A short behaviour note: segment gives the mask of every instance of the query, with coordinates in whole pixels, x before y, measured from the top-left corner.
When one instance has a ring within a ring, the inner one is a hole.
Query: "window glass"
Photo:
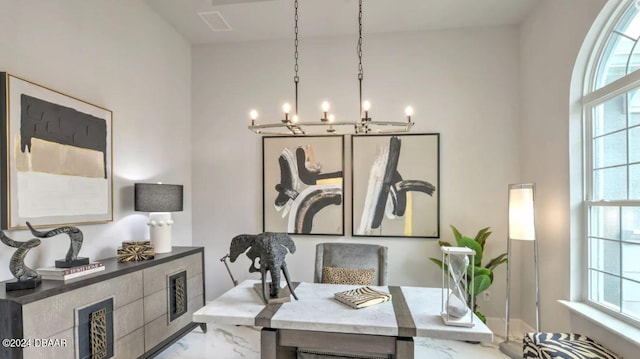
[[[627,198],[627,186],[626,167],[616,167],[612,168],[608,168],[596,170],[593,171],[593,200],[623,200]]]
[[[611,99],[600,105],[595,107],[593,113],[593,136],[594,138],[616,131],[618,131],[625,128],[627,123],[626,116],[626,95],[621,95]],[[640,95],[638,99],[632,98],[640,104]]]
[[[630,56],[630,58],[626,72],[628,73],[626,74],[636,71],[639,67],[640,69],[640,46],[638,46],[638,42],[636,42],[634,47]]]
[[[591,209],[591,223],[590,234],[591,236],[605,239],[618,240],[620,237],[620,219],[619,214],[620,212],[618,207],[608,206],[593,206]]]
[[[629,122],[628,126],[630,127],[640,125],[640,91],[634,90],[635,91],[630,91],[627,97],[628,99],[628,110]],[[637,48],[640,50],[640,47]]]
[[[640,258],[640,244],[636,243],[624,243],[623,248],[622,275],[626,278],[636,281],[640,283],[640,260],[637,259]],[[640,297],[637,299],[640,300]]]
[[[593,147],[594,167],[596,169],[606,167],[615,166],[627,163],[627,144],[626,131],[621,131],[595,138]]]
[[[629,151],[629,162],[632,163],[636,162],[640,162],[640,125],[639,127],[631,128],[629,131],[629,137],[628,141]]]
[[[622,240],[626,242],[632,242],[640,244],[640,207],[623,207],[622,210]],[[640,263],[640,256],[636,260]]]
[[[605,306],[617,311],[620,309],[620,277],[593,270],[590,270],[591,295],[590,299],[599,302]]]
[[[610,34],[607,41],[598,64],[598,68],[594,85],[595,90],[619,79],[628,74],[640,68],[640,47],[637,46],[637,42],[640,36],[640,17],[637,16],[638,10],[635,6],[631,6],[618,23]]]
[[[596,238],[591,238],[590,242],[591,248],[591,261],[590,268],[603,272],[620,276],[620,270],[621,268],[619,258],[620,257],[621,243],[618,241],[605,240]]]
[[[622,313],[623,313],[636,318],[636,319],[640,319],[640,283],[635,281],[627,280],[623,280],[622,283],[623,288],[622,309]]]
[[[622,34],[632,39],[638,39],[640,36],[640,17],[637,16],[638,10],[637,6],[631,6],[625,14],[618,23],[615,28],[615,32]]]
[[[627,62],[629,59],[634,45],[634,41],[617,33],[612,33],[610,37],[604,53],[604,60],[600,65],[598,73],[597,88],[600,88],[623,77],[627,72]]]
[[[640,200],[640,164],[636,164],[638,165],[633,165],[629,167],[629,177],[630,181],[629,186],[629,199],[636,200]]]

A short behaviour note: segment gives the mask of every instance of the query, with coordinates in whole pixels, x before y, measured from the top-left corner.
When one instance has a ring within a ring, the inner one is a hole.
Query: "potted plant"
[[[470,291],[471,281],[471,269],[475,277],[474,284],[475,289],[473,293],[474,297],[474,306],[473,311],[483,322],[487,322],[485,316],[477,310],[478,305],[477,296],[489,287],[493,282],[494,277],[493,270],[500,265],[507,262],[507,252],[503,253],[487,262],[484,266],[482,264],[483,254],[486,242],[491,233],[488,227],[479,230],[474,238],[463,236],[452,224],[451,226],[456,242],[455,246],[462,247],[467,247],[475,251],[475,263],[468,266],[467,287],[469,289],[467,293],[467,302],[471,303],[471,295]],[[443,264],[440,258],[428,258],[442,269],[447,270],[447,267],[443,268]],[[442,240],[437,243],[441,246],[454,246],[447,242]]]

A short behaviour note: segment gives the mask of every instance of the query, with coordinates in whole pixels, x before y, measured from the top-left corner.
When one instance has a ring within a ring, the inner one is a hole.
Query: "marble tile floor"
[[[260,333],[258,328],[253,328],[238,326],[215,325],[209,324],[207,333],[203,333],[199,327],[194,330],[156,357],[158,359],[247,359],[260,359],[259,346]],[[427,358],[442,359],[482,359],[509,358],[499,351],[497,343],[490,343],[472,344],[464,342],[426,338],[415,338],[415,359]]]

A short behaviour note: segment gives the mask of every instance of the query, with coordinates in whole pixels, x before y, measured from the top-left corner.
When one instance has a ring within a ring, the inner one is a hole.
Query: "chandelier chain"
[[[295,36],[294,45],[294,55],[295,61],[294,70],[295,76],[294,74],[295,92],[295,114],[298,115],[298,89],[299,77],[298,72],[299,68],[298,61],[299,56],[298,47],[299,42],[298,37],[299,30],[298,25],[298,0],[295,0],[294,3],[295,12],[294,21],[294,32]]]
[[[358,50],[357,48],[359,61],[358,68],[358,79],[361,80],[363,79],[362,50],[362,44],[363,40],[362,35],[362,18],[363,14],[362,9],[362,0],[359,0],[359,11],[358,15],[359,27]]]
[[[359,102],[360,114],[362,114],[363,109],[362,88],[363,76],[362,53],[362,41],[363,43],[362,34],[362,0],[359,0],[358,22],[359,24],[359,34],[357,47],[358,59],[359,60],[358,67],[359,94]]]
[[[295,8],[295,18],[294,16],[295,21],[294,32],[295,36],[294,45],[295,50],[294,51],[295,63],[294,70],[295,72],[294,81],[297,82],[299,81],[298,72],[299,67],[298,64],[299,53],[298,52],[298,46],[299,42],[298,37],[299,30],[298,25],[298,0],[295,0],[294,4]]]

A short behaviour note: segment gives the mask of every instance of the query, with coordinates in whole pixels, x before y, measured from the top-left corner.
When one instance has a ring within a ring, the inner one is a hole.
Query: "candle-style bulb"
[[[405,109],[405,114],[408,118],[409,117],[413,116],[414,112],[414,110],[411,106],[407,106]]]
[[[258,111],[254,109],[253,108],[250,112],[250,119],[252,120],[256,120],[258,117]]]
[[[284,103],[282,107],[282,111],[283,109],[284,113],[289,114],[289,113],[291,109],[291,107],[289,103]]]
[[[371,103],[367,100],[365,100],[364,102],[363,100],[362,107],[364,111],[369,111],[371,107]]]
[[[296,114],[295,113],[292,117],[292,121],[293,123],[297,123],[299,119],[298,115]]]
[[[335,119],[335,116],[333,114],[329,114],[328,117],[328,121],[331,123],[333,123]]]
[[[330,108],[330,105],[328,101],[323,101],[321,107],[323,112],[328,112]]]

